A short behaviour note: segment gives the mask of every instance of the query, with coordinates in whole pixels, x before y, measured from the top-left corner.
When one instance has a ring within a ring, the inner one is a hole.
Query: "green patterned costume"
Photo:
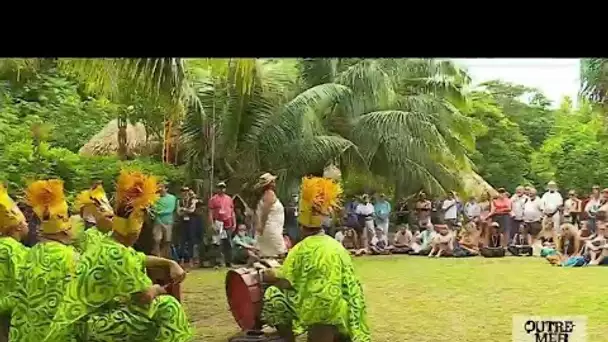
[[[103,238],[109,234],[98,231],[97,227],[91,227],[80,234],[76,241],[75,246],[80,253],[84,253],[89,246],[93,246],[98,245]]]
[[[185,313],[181,305],[174,297],[166,295],[157,297],[150,305],[141,305],[134,302],[133,295],[148,289],[152,284],[145,270],[145,255],[121,244],[109,237],[104,237],[97,245],[87,249],[83,255],[77,269],[75,278],[70,282],[56,315],[49,335],[45,341],[61,342],[76,338],[80,341],[96,342],[125,341],[143,341],[181,342],[191,340],[192,333]]]
[[[366,309],[362,287],[355,274],[351,257],[339,242],[326,235],[308,236],[291,250],[281,268],[277,270],[277,276],[289,281],[293,289],[285,290],[272,286],[267,289],[264,296],[263,319],[269,324],[275,327],[282,325],[290,325],[294,328],[294,332],[298,332],[302,328],[306,329],[316,324],[335,325],[341,333],[349,336],[353,342],[370,342],[371,338],[366,316]]]
[[[63,296],[65,288],[76,268],[78,255],[74,248],[54,241],[47,241],[36,244],[27,254],[17,286],[10,296],[0,299],[0,310],[10,309],[11,313],[11,326],[9,338],[10,342],[42,342],[48,332],[58,304]]]
[[[29,249],[18,241],[11,237],[2,237],[0,240],[0,298],[6,298],[8,295],[14,288],[17,282],[17,277],[20,270],[24,263],[25,258]]]

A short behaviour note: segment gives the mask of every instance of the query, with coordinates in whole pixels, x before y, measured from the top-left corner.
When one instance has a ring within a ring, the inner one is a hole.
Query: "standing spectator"
[[[575,190],[570,190],[568,194],[568,198],[565,202],[564,207],[564,217],[568,223],[572,224],[579,229],[579,224],[582,202],[577,196]]]
[[[464,208],[465,218],[466,216],[468,222],[473,222],[477,223],[479,221],[481,214],[481,208],[477,202],[474,196],[469,197],[469,201],[465,204]]]
[[[196,206],[198,202],[194,191],[187,187],[183,187],[181,190],[181,198],[178,203],[178,213],[181,222],[179,234],[180,239],[179,250],[179,256],[183,261],[187,268],[191,268],[193,266],[192,259],[195,255],[194,246],[196,238],[195,234],[196,228],[194,225],[197,221],[192,218],[195,216]]]
[[[592,192],[586,205],[584,209],[587,215],[587,225],[592,234],[596,232],[596,215],[599,210],[601,204],[600,203],[601,200],[600,195],[600,189],[598,185],[594,185],[592,188]]]
[[[515,234],[515,229],[520,226],[523,222],[523,217],[524,205],[529,199],[528,195],[525,194],[525,188],[522,186],[518,186],[515,191],[515,194],[511,197],[512,209],[513,225],[512,223],[513,230],[513,234]]]
[[[219,243],[226,267],[230,267],[233,258],[232,255],[232,247],[231,242],[234,236],[234,233],[236,222],[233,199],[226,192],[226,184],[223,182],[219,182],[216,186],[216,193],[210,198],[208,208],[209,221],[212,222],[215,235],[214,242],[217,246],[219,239]]]
[[[560,211],[563,205],[563,199],[561,195],[557,190],[557,185],[554,181],[550,181],[547,185],[548,191],[543,194],[542,199],[542,206],[543,212],[547,219],[553,220],[553,225],[557,230],[559,234],[561,231],[560,222],[560,218],[561,214]]]
[[[376,226],[383,231],[382,237],[388,245],[388,232],[389,228],[390,214],[392,209],[390,203],[386,199],[385,194],[381,194],[376,198],[376,202],[374,206],[374,211],[376,219]]]
[[[285,213],[283,205],[276,195],[276,176],[269,173],[265,173],[259,179],[254,188],[262,190],[261,198],[258,203],[256,212],[257,216],[257,222],[256,226],[257,232],[256,240],[259,248],[261,257],[283,257],[287,252],[287,247],[283,235],[283,230],[285,219]]]
[[[285,209],[285,229],[287,234],[291,240],[292,244],[296,244],[299,239],[298,212],[298,194],[293,194],[288,204],[288,205]]]
[[[532,188],[529,191],[529,200],[524,204],[524,208],[523,217],[527,232],[532,236],[533,243],[542,229],[542,221],[543,215],[541,207],[541,199],[537,197],[537,193],[536,189]]]
[[[367,248],[369,241],[368,241],[371,237],[375,236],[375,229],[373,217],[374,215],[374,207],[371,203],[368,195],[364,194],[362,197],[362,202],[358,205],[356,209],[356,213],[360,219],[360,231],[357,232],[360,238],[360,244],[361,248]]]
[[[409,211],[407,198],[404,197],[398,202],[397,207],[397,225],[408,225],[409,223],[409,217],[410,213]]]
[[[352,228],[358,231],[360,226],[358,217],[356,211],[358,204],[359,206],[359,202],[356,197],[357,196],[352,196],[346,203],[344,208],[345,212],[346,227]]]
[[[155,217],[153,231],[153,236],[154,244],[152,253],[153,255],[167,258],[171,258],[171,248],[174,220],[174,216],[177,206],[177,198],[168,192],[166,184],[159,184],[159,191],[160,197],[156,203],[154,210]]]
[[[422,231],[422,226],[426,227],[428,223],[431,224],[431,215],[432,203],[426,198],[426,194],[422,191],[418,194],[418,199],[415,205],[417,224]]]
[[[498,190],[499,195],[491,202],[490,216],[494,222],[498,223],[498,227],[502,232],[504,237],[501,241],[502,247],[506,247],[508,243],[512,237],[511,226],[511,211],[512,209],[511,202],[505,189],[500,187]]]
[[[449,191],[447,197],[443,202],[441,208],[444,213],[444,220],[449,228],[453,230],[457,221],[458,214],[457,207],[457,201],[454,192]]]

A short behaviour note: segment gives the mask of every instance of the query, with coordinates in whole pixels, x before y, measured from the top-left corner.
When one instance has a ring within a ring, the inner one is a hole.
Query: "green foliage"
[[[144,171],[155,175],[177,187],[184,184],[183,173],[181,169],[154,161],[142,159],[131,161],[121,161],[115,157],[82,157],[64,148],[54,148],[45,142],[41,143],[38,157],[34,152],[34,146],[31,141],[24,140],[10,144],[6,147],[0,156],[0,165],[4,166],[0,171],[0,180],[8,182],[9,188],[13,191],[24,188],[28,182],[39,179],[60,178],[65,182],[66,191],[71,194],[88,188],[93,180],[99,179],[104,181],[106,191],[114,192],[114,182],[122,168],[132,168]]]
[[[0,90],[2,94],[0,101],[0,142],[10,142],[30,135],[31,126],[36,123],[43,123],[49,128],[50,133],[46,140],[53,146],[62,147],[75,152],[115,116],[117,106],[106,100],[81,96],[77,84],[61,76],[52,69],[29,78],[28,82],[21,84],[5,83]]]
[[[572,108],[571,101],[566,98],[556,114],[556,123],[549,136],[537,153],[534,154],[532,166],[533,170],[545,179],[553,179],[564,189],[576,189],[583,193],[587,193],[594,184],[605,184],[608,177],[608,138],[605,134],[603,117],[601,113],[594,110],[589,103],[581,103],[578,109]]]

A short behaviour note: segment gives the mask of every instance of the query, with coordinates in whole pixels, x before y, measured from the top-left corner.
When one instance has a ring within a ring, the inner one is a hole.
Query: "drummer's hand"
[[[263,271],[263,281],[269,283],[273,283],[277,281],[278,279],[275,272],[272,268],[268,268]]]
[[[185,279],[186,275],[186,273],[177,262],[172,262],[170,268],[170,275],[172,282],[177,283],[175,284],[180,283]]]
[[[148,304],[152,302],[158,295],[165,293],[164,287],[163,289],[162,286],[155,284],[146,290],[138,294],[137,293],[136,300],[141,304]]]

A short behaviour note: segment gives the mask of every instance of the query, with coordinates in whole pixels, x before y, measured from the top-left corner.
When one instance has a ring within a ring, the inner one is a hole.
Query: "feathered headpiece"
[[[10,228],[21,223],[26,221],[25,217],[14,201],[10,197],[2,184],[0,184],[0,234],[6,232]]]
[[[158,183],[156,177],[146,175],[140,172],[134,171],[126,171],[122,170],[118,178],[115,208],[115,216],[113,222],[113,230],[122,235],[127,235],[139,232],[143,224],[145,210],[157,201],[159,197],[157,193],[158,189]]]
[[[94,188],[80,192],[76,198],[74,206],[79,213],[82,210],[87,211],[91,210],[95,210],[101,213],[113,214],[113,210],[110,204],[102,185],[96,185]]]
[[[32,207],[34,212],[41,221],[41,228],[44,233],[52,234],[68,230],[70,229],[68,206],[65,199],[63,181],[56,179],[44,180],[36,181],[30,184],[26,191],[27,202]]]
[[[320,227],[323,221],[324,217],[330,215],[333,210],[338,208],[340,204],[340,196],[342,192],[341,186],[335,181],[327,178],[313,177],[307,177],[302,179],[299,209],[299,223],[307,227]]]

